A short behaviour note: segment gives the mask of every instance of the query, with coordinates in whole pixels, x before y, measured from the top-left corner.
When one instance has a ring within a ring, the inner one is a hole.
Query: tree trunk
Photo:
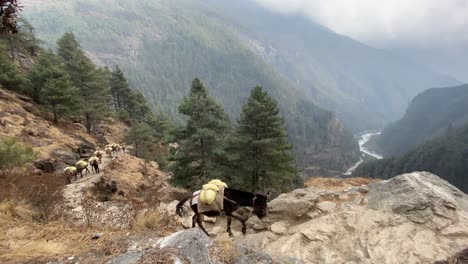
[[[15,61],[15,57],[14,50],[13,40],[12,37],[9,37],[8,40],[9,40],[9,44],[11,56],[13,61]]]
[[[135,142],[135,156],[138,157],[139,157],[138,154],[138,142]]]
[[[57,110],[55,106],[53,106],[53,111],[54,119],[53,123],[56,124],[58,123],[57,112]]]
[[[85,117],[85,126],[87,130],[88,133],[91,133],[91,129],[92,125],[91,118],[88,112],[87,114],[86,112]]]

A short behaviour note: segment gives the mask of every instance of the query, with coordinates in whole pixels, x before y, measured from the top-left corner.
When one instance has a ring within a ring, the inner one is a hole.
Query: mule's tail
[[[188,196],[181,200],[176,206],[176,212],[180,217],[184,217],[187,213],[186,209],[183,206],[184,203],[189,200],[192,196],[193,195],[188,195]]]

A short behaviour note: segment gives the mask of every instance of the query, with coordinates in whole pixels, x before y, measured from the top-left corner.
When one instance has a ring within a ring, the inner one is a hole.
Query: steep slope
[[[463,127],[446,132],[443,136],[437,138],[420,145],[404,154],[396,157],[372,161],[363,164],[357,168],[353,175],[381,178],[390,178],[398,174],[415,171],[428,171],[436,174],[448,181],[459,188],[464,192],[468,192],[468,179],[465,174],[468,170],[468,123]]]
[[[377,140],[377,144],[385,156],[399,155],[413,148],[426,140],[444,133],[449,129],[458,127],[468,122],[468,85],[462,85],[448,88],[438,88],[430,89],[420,94],[413,99],[405,114],[401,119],[385,128]]]
[[[211,94],[222,102],[227,112],[235,119],[254,85],[262,85],[279,103],[287,121],[289,135],[301,165],[305,167],[315,166],[322,169],[340,171],[344,170],[357,159],[358,151],[357,146],[352,137],[334,115],[315,106],[307,96],[279,74],[259,56],[252,51],[234,34],[234,30],[224,23],[223,19],[197,7],[199,1],[136,1],[131,3],[111,1],[69,1],[42,1],[40,5],[31,2],[25,10],[25,14],[37,28],[39,35],[51,45],[59,35],[67,31],[73,31],[95,61],[108,65],[119,64],[125,70],[132,85],[141,89],[154,108],[161,108],[180,119],[177,113],[177,106],[187,91],[192,78],[198,77],[207,84]]]
[[[375,49],[335,33],[300,16],[279,15],[259,7],[249,0],[231,1],[227,4],[223,1],[209,0],[209,6],[215,6],[218,14],[231,19],[227,22],[236,26],[237,33],[249,47],[261,56],[280,73],[313,98],[314,102],[327,109],[338,113],[347,126],[358,132],[363,130],[379,128],[401,116],[409,101],[418,93],[430,87],[455,85],[460,83],[450,77],[444,76],[387,51]]]

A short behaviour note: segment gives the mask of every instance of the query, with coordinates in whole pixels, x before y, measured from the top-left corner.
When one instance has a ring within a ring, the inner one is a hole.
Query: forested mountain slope
[[[444,135],[426,142],[400,156],[379,160],[372,161],[359,166],[353,174],[355,175],[387,179],[403,173],[417,171],[428,171],[438,175],[451,183],[465,192],[468,192],[468,179],[465,174],[468,170],[468,122],[465,125],[451,131],[447,131]]]
[[[238,113],[239,109],[238,103],[248,89],[257,84],[273,90],[278,86],[295,86],[322,107],[338,113],[348,127],[356,131],[380,127],[399,117],[412,97],[429,87],[455,85],[457,81],[428,70],[387,52],[369,47],[343,36],[338,35],[302,17],[284,16],[267,11],[251,0],[227,1],[211,0],[207,1],[193,0],[148,0],[132,2],[81,0],[45,1],[27,3],[26,15],[36,26],[41,37],[51,44],[58,34],[71,30],[77,33],[85,47],[101,62],[125,64],[124,68],[132,82],[143,89],[150,100],[174,113],[175,108],[192,77],[197,76],[204,80],[229,111]],[[290,81],[288,85],[282,84],[279,75]]]
[[[287,122],[289,135],[302,166],[307,167],[312,165],[334,170],[343,170],[357,158],[357,146],[351,136],[332,114],[315,106],[305,94],[280,75],[259,56],[252,51],[233,33],[233,29],[227,26],[219,16],[206,15],[199,9],[189,8],[193,1],[146,1],[129,2],[107,1],[69,1],[56,2],[42,1],[40,5],[32,3],[25,8],[25,13],[37,29],[39,36],[52,46],[56,36],[67,31],[73,31],[91,57],[96,62],[108,65],[119,64],[127,75],[132,86],[141,89],[152,106],[163,110],[178,118],[177,107],[188,89],[193,78],[198,77],[206,84],[211,94],[223,104],[230,117],[236,117],[254,85],[261,85],[278,101]]]
[[[260,55],[281,74],[310,96],[319,105],[338,114],[353,131],[357,132],[362,130],[379,128],[400,117],[404,112],[409,101],[417,94],[427,88],[454,85],[458,82],[389,52],[370,47],[344,36],[339,35],[301,16],[283,16],[258,7],[250,0],[231,1],[228,5],[223,1],[209,0],[209,6],[215,6],[218,13],[230,18],[227,22],[236,26],[237,33],[250,48]]]
[[[403,118],[385,128],[378,139],[377,143],[385,156],[399,155],[411,149],[426,140],[436,136],[441,135],[448,130],[458,127],[468,122],[468,85],[462,85],[448,88],[436,88],[430,89],[420,94],[413,99]]]
[[[348,127],[354,131],[380,127],[400,116],[411,98],[426,88],[454,84],[454,80],[427,70],[381,50],[374,49],[332,32],[301,17],[287,16],[271,13],[249,0],[234,1],[164,0],[123,1],[68,0],[54,1],[26,2],[25,14],[36,27],[39,34],[49,45],[53,45],[57,36],[67,31],[73,31],[95,62],[108,65],[121,65],[133,87],[140,88],[154,108],[160,108],[178,119],[177,107],[194,77],[199,77],[207,86],[213,96],[222,103],[230,117],[237,116],[252,87],[260,84],[278,101],[286,118],[290,136],[302,165],[306,166],[317,165],[338,170],[345,168],[355,158],[356,148],[349,133],[331,114],[316,107],[313,103],[337,113]]]

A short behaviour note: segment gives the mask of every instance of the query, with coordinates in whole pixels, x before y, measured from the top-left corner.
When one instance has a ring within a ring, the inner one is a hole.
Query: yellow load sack
[[[88,164],[86,161],[82,160],[81,160],[76,163],[77,167],[84,168],[85,168],[89,165]]]
[[[199,201],[203,203],[209,205],[213,204],[213,203],[216,199],[216,197],[217,191],[211,190],[203,190],[200,192]]]
[[[218,179],[213,179],[215,180],[211,180],[211,181],[207,183],[209,184],[213,184],[219,187],[219,188],[223,188],[222,187],[228,188],[227,184],[222,181]]]
[[[215,201],[217,192],[219,191],[219,187],[217,185],[213,184],[206,184],[202,186],[202,190],[200,193],[199,199],[202,203],[210,205]]]
[[[70,167],[66,167],[64,170],[64,172],[70,171],[72,173],[76,172],[77,168],[76,170],[76,167],[72,166],[68,166]]]
[[[219,187],[217,185],[208,183],[209,184],[204,184],[202,187],[203,190],[212,190],[217,192],[218,190],[219,192]]]

